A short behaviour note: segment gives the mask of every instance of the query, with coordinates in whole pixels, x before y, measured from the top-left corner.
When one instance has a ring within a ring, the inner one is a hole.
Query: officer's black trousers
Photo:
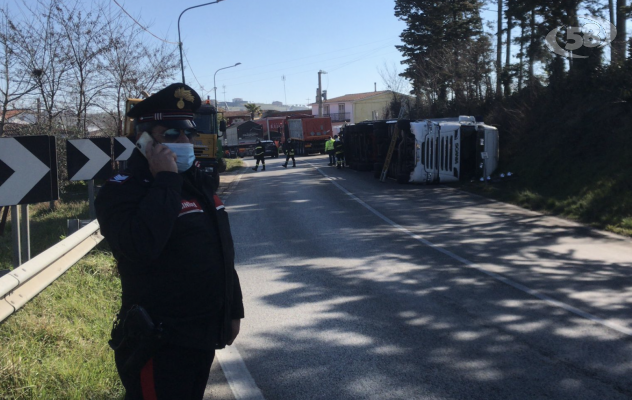
[[[256,161],[256,166],[258,166],[260,161],[261,161],[262,165],[265,166],[265,161],[264,157],[255,157]]]
[[[286,158],[285,165],[287,166],[290,159],[291,157],[293,164],[294,167],[296,165],[294,155],[287,155]]]
[[[328,151],[329,159],[329,163],[333,165],[334,164],[336,163],[336,159],[335,152],[334,150],[330,150]]]
[[[206,386],[215,352],[214,350],[205,350],[185,348],[171,345],[167,345],[158,351],[156,355],[146,363],[141,371],[133,376],[122,375],[122,367],[129,356],[130,350],[126,349],[115,351],[115,361],[122,382],[126,390],[125,400],[202,400]]]

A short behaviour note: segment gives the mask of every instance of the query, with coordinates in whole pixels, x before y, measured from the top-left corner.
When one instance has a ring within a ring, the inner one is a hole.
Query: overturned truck
[[[344,139],[346,163],[353,169],[362,170],[373,170],[376,177],[380,177],[394,134],[396,137],[386,177],[395,179],[400,183],[440,183],[479,178],[491,175],[498,165],[499,150],[498,143],[498,129],[468,116],[462,116],[457,118],[429,119],[414,121],[409,120],[377,121],[368,121],[345,127],[342,133]]]

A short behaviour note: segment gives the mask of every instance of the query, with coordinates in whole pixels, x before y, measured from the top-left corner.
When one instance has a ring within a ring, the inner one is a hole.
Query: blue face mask
[[[178,173],[182,173],[188,170],[192,166],[195,159],[194,148],[193,144],[189,143],[161,143],[175,153],[177,160],[176,162],[178,170]]]

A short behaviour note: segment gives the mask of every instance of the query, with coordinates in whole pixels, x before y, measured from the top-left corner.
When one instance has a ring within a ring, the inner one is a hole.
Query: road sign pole
[[[21,253],[22,261],[25,262],[30,260],[31,253],[30,238],[30,223],[29,208],[28,204],[21,204],[20,207],[20,226],[21,248]]]
[[[89,212],[91,221],[92,220],[96,219],[96,210],[94,204],[95,197],[95,193],[94,180],[89,180],[88,183],[89,206]]]
[[[19,213],[18,206],[11,206],[11,225],[13,244],[13,266],[17,267],[22,264],[21,253],[20,234]]]

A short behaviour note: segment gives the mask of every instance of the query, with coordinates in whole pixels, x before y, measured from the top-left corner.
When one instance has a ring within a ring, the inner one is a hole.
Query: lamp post
[[[237,62],[237,63],[231,66],[221,68],[216,71],[214,75],[214,90],[215,106],[216,110],[218,109],[217,98],[216,94],[217,90],[216,83],[216,74],[221,70],[229,68],[235,67],[242,64],[239,62]]]
[[[182,83],[185,84],[184,68],[183,61],[182,45],[180,33],[180,20],[183,14],[187,11],[191,9],[200,7],[221,2],[222,0],[217,0],[215,1],[198,5],[190,7],[182,11],[178,19],[178,38],[180,57],[181,64],[182,78]]]

